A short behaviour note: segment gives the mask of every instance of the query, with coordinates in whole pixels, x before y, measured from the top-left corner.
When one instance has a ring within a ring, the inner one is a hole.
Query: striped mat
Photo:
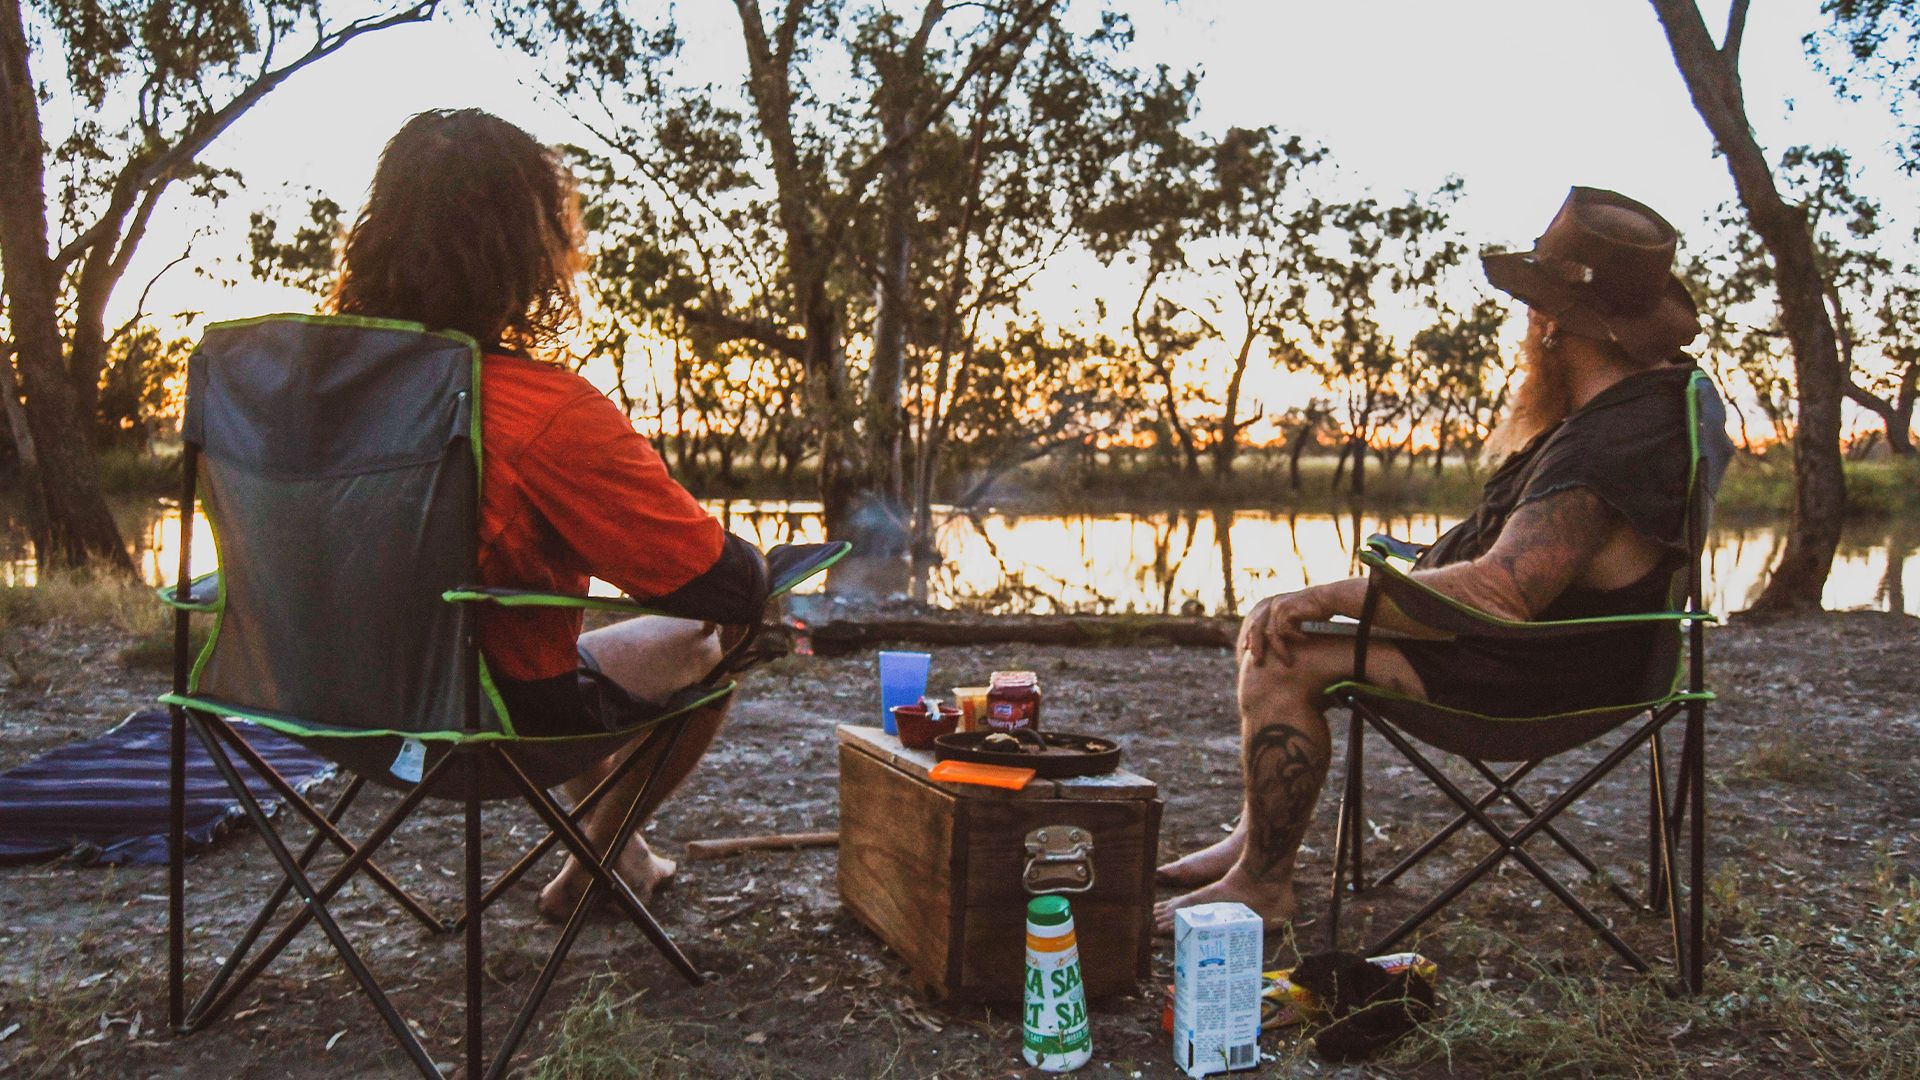
[[[0,774],[0,863],[36,862],[67,856],[88,865],[166,864],[167,846],[170,717],[166,708],[138,711],[100,737],[62,747]],[[196,738],[188,737],[185,847],[195,854],[244,817],[244,812]],[[243,737],[299,791],[333,775],[332,763],[270,730],[239,724]],[[242,762],[235,763],[256,796],[265,800],[270,791]]]

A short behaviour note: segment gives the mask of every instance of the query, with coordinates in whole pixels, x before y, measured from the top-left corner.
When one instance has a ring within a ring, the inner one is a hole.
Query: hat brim
[[[1489,252],[1481,257],[1488,283],[1560,323],[1567,332],[1617,343],[1631,355],[1648,360],[1663,360],[1695,339],[1701,329],[1695,304],[1683,283],[1669,272],[1659,300],[1644,311],[1632,313],[1607,313],[1584,285],[1567,282],[1541,265],[1530,252]]]

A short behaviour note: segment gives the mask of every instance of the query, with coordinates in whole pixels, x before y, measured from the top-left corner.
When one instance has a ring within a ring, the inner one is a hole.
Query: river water
[[[1147,511],[1063,514],[981,512],[946,515],[937,535],[941,560],[897,581],[900,592],[940,606],[990,612],[1239,613],[1267,595],[1351,575],[1358,569],[1354,550],[1367,535],[1384,531],[1413,542],[1429,542],[1458,520],[1456,516],[1362,511],[1357,514],[1295,513],[1240,509]],[[1825,591],[1828,608],[1920,611],[1920,521],[1849,525]],[[1785,540],[1778,524],[1728,524],[1717,526],[1709,537],[1706,566],[1709,608],[1723,613],[1749,606]],[[820,539],[824,532],[818,502],[714,501],[707,504],[732,530],[762,545]],[[147,581],[171,580],[178,556],[179,513],[168,501],[125,502],[116,509]],[[33,552],[17,508],[0,503],[0,584],[32,584],[36,574]],[[204,518],[196,518],[195,573],[212,569],[216,560]]]

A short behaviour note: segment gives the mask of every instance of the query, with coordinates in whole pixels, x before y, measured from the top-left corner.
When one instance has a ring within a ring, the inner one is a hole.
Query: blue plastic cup
[[[917,704],[925,694],[930,670],[930,654],[922,652],[879,651],[878,664],[883,728],[887,734],[897,735],[896,723],[891,710],[897,706]]]

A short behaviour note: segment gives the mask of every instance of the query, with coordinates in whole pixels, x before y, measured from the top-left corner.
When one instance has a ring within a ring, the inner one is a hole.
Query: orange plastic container
[[[1035,769],[948,760],[936,763],[927,775],[933,781],[971,784],[1015,790],[1023,788],[1036,774]]]

